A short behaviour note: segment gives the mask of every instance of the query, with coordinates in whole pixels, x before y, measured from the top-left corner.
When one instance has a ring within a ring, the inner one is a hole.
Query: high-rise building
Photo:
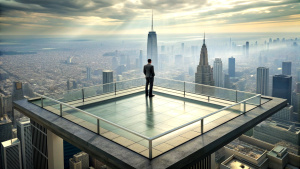
[[[3,161],[2,165],[3,169],[22,169],[21,151],[20,143],[19,139],[15,138],[15,139],[8,140],[1,143],[1,147],[2,163]]]
[[[291,75],[291,69],[292,63],[290,62],[282,62],[282,74],[285,75]]]
[[[0,117],[0,143],[8,140],[12,139],[12,123],[10,119],[5,115],[2,117]],[[2,162],[2,154],[0,153],[0,169],[4,169],[1,166],[3,165]],[[1,153],[1,145],[0,147],[0,151]]]
[[[103,70],[103,92],[106,93],[112,92],[113,90],[114,85],[110,83],[114,82],[113,81],[113,71],[109,70]]]
[[[293,108],[293,106],[291,105],[287,105],[286,107],[280,110],[276,113],[272,115],[272,118],[274,118],[274,120],[277,120],[282,121],[280,120],[288,121],[292,120]]]
[[[12,97],[13,101],[23,99],[24,97],[22,86],[22,83],[20,82],[14,82],[13,87]]]
[[[273,78],[272,97],[277,97],[287,99],[288,103],[291,104],[291,100],[292,86],[292,78],[291,76],[283,75],[274,75]]]
[[[148,34],[147,49],[147,59],[152,59],[152,66],[153,64],[156,69],[158,66],[158,58],[157,41],[157,37],[156,33],[153,29],[153,10],[152,13],[152,21],[151,32],[150,30]]]
[[[26,169],[33,169],[33,162],[32,143],[32,139],[31,128],[30,119],[28,118],[22,118],[18,121],[17,122],[17,136],[21,143],[21,153],[23,168]]]
[[[235,77],[235,59],[236,58],[232,57],[228,59],[228,71],[229,77]]]
[[[113,57],[112,60],[112,69],[116,69],[118,66],[118,61],[116,57]]]
[[[224,86],[225,88],[229,88],[230,89],[231,88],[230,79],[229,75],[227,74],[225,74],[224,77]]]
[[[71,168],[73,167],[69,166],[71,162],[68,160],[73,157],[73,155],[78,153],[82,151],[81,150],[68,142],[64,140],[63,141],[63,145],[64,161],[64,168]],[[75,163],[75,167],[76,165],[78,163]]]
[[[74,158],[70,158],[69,161],[69,169],[83,169],[82,166],[82,162],[80,161],[75,161],[75,159]]]
[[[249,57],[249,42],[247,40],[246,45],[246,57]]]
[[[200,58],[200,62],[198,66],[197,67],[197,72],[195,74],[195,83],[208,85],[212,85],[213,87],[214,83],[213,76],[213,72],[211,67],[208,63],[208,57],[207,48],[205,42],[205,33],[204,35],[203,44],[201,49]],[[196,85],[196,93],[198,89],[197,88],[198,85]]]
[[[71,88],[70,84],[70,80],[68,78],[67,83],[67,90],[70,90]]]
[[[258,67],[257,70],[256,88],[256,92],[257,94],[268,95],[269,81],[269,68],[263,67]]]
[[[89,155],[87,153],[83,152],[79,152],[79,153],[73,155],[73,158],[70,159],[70,168],[77,169],[76,167],[80,166],[80,163],[82,168],[83,169],[88,169],[89,167]],[[74,167],[71,167],[72,166]]]
[[[31,126],[32,126],[31,130],[32,136],[32,145],[33,159],[33,163],[34,169],[48,169],[48,156],[47,137],[47,129],[43,126],[36,122],[31,119],[30,120]]]
[[[73,87],[72,85],[73,89],[75,89],[77,88],[77,82],[75,81],[73,81]]]
[[[221,58],[215,58],[213,69],[213,78],[215,82],[215,86],[222,87],[223,87],[223,71],[222,62]]]
[[[87,80],[91,80],[91,68],[90,67],[86,67],[87,79]]]

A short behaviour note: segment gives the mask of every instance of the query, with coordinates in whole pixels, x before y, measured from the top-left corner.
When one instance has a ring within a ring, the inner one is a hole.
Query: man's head
[[[151,59],[148,59],[148,60],[149,65],[152,61]]]

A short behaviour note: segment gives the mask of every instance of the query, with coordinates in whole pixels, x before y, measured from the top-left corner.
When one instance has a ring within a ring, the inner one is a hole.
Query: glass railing
[[[180,123],[180,126],[174,128],[157,135],[147,136],[122,126],[118,124],[114,123],[113,119],[103,118],[68,104],[68,102],[76,100],[82,101],[98,96],[110,94],[116,97],[121,94],[130,90],[134,92],[138,92],[142,91],[145,84],[145,78],[138,78],[140,79],[135,79],[94,86],[75,90],[70,90],[63,94],[53,96],[53,98],[36,93],[35,96],[41,99],[36,99],[31,102],[58,115],[92,131],[142,155],[151,159],[170,150],[175,147],[216,127],[233,118],[233,113],[235,117],[248,111],[260,105],[261,101],[261,95],[211,86],[203,85],[187,82],[172,80],[168,79],[156,78],[154,83],[154,85],[163,89],[176,91],[182,93],[182,97],[185,97],[190,94],[207,98],[209,103],[211,98],[218,99],[223,99],[227,101],[230,101],[231,105],[225,107],[189,122]],[[140,87],[140,91],[136,89]]]

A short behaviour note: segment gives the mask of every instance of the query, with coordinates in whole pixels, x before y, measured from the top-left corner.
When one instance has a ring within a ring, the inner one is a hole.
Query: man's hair
[[[148,59],[148,63],[151,63],[151,59]]]

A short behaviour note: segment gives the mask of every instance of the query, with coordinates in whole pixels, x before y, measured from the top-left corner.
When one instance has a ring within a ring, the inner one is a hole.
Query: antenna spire
[[[153,8],[152,11],[152,22],[151,29],[153,32]]]
[[[205,44],[205,31],[204,34],[203,44]]]

